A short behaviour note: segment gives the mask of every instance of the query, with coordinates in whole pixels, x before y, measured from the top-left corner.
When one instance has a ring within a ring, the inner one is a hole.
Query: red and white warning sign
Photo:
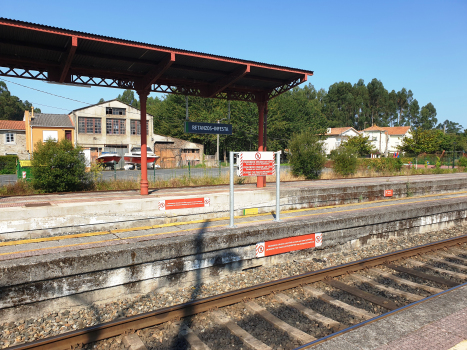
[[[256,257],[263,257],[294,251],[316,247],[322,246],[322,233],[315,233],[306,235],[291,237],[263,242],[256,243]]]
[[[239,167],[238,172],[238,176],[258,176],[275,175],[275,156],[274,152],[242,152],[239,154],[238,163]]]
[[[159,201],[158,206],[159,210],[186,209],[184,208],[210,207],[210,197],[203,197],[201,198],[176,199],[170,200],[165,200]]]
[[[385,190],[384,193],[384,197],[392,197],[393,195],[393,191],[392,189],[390,190]]]
[[[26,179],[27,175],[26,171],[23,171],[22,174],[22,178],[25,179]]]

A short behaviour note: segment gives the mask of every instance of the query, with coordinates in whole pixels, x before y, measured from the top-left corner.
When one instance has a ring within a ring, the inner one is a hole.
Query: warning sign
[[[392,189],[390,190],[385,190],[384,193],[384,197],[392,197],[393,195],[393,191]]]
[[[239,156],[238,165],[239,165],[238,176],[258,176],[275,175],[275,156],[274,152],[241,152]]]
[[[158,207],[160,211],[161,210],[183,209],[187,208],[208,207],[210,206],[210,198],[208,197],[203,198],[197,198],[181,199],[165,200],[159,201]]]
[[[281,239],[263,242],[256,243],[256,257],[263,257],[294,251],[316,247],[322,246],[322,233],[315,233],[311,234]]]

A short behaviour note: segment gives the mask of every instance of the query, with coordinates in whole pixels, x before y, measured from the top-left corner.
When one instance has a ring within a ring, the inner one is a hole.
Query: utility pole
[[[220,163],[219,160],[220,160],[219,153],[219,134],[217,134],[217,150],[216,155],[217,165],[218,167]],[[225,118],[224,118],[220,120],[217,120],[218,125],[221,121],[226,120],[226,118]]]

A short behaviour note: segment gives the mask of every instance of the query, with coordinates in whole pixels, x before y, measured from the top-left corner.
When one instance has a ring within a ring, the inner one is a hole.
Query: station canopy
[[[254,102],[258,103],[265,102],[307,80],[307,75],[313,75],[312,71],[303,70],[251,61],[184,50],[103,36],[8,19],[0,18],[0,76],[13,77],[90,86],[98,86],[151,92],[168,93]]]

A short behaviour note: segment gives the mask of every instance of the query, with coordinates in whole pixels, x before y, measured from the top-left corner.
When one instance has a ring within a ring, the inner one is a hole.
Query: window
[[[6,134],[5,138],[6,136],[5,142],[8,143],[15,143],[15,134],[10,132],[11,133],[6,133],[5,136]]]
[[[95,118],[79,117],[78,120],[78,132],[81,134],[87,133],[90,134],[101,134],[101,118]]]
[[[110,107],[106,107],[106,115],[126,115],[126,109],[124,108],[118,108]]]
[[[124,134],[126,133],[125,126],[125,120],[123,119],[106,119],[106,133],[109,134],[113,134],[115,135],[120,134]]]
[[[141,124],[140,120],[131,120],[130,123],[130,129],[131,135],[141,135]],[[146,121],[146,135],[148,135],[149,125],[148,121]]]
[[[43,130],[43,140],[44,142],[48,140],[58,141],[58,131],[54,130]]]

